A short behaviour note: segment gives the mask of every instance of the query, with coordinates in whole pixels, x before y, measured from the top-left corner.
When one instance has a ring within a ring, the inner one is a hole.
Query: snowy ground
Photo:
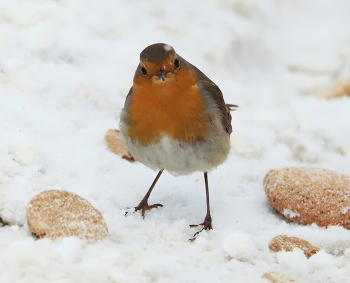
[[[301,282],[350,282],[350,232],[340,227],[323,228],[287,223],[268,205],[263,189],[262,180],[270,169],[297,165],[329,168],[350,175],[350,98],[344,98],[328,101],[316,99],[315,94],[333,82],[350,76],[350,1],[286,0],[151,1],[37,0],[0,0],[0,217],[12,225],[0,228],[0,283],[39,282],[71,283],[76,282],[268,282],[260,277],[267,271],[279,271]],[[126,208],[136,206],[157,174],[141,164],[131,164],[108,151],[103,139],[107,129],[118,127],[119,114],[143,48],[157,41],[171,44],[179,54],[205,72],[223,91],[227,103],[239,104],[240,108],[233,115],[232,151],[229,160],[209,175],[214,230],[202,233],[193,244],[188,241],[195,231],[187,225],[201,222],[205,215],[205,194],[202,173],[176,178],[167,173],[162,176],[151,197],[150,203],[162,203],[165,207],[148,212],[144,221],[138,213],[124,218]],[[110,233],[107,239],[94,245],[86,245],[75,237],[56,241],[34,240],[26,223],[26,205],[35,194],[48,189],[64,189],[80,195],[90,201],[105,217]],[[269,241],[278,234],[300,237],[323,249],[309,260],[299,251],[275,254],[268,250]]]

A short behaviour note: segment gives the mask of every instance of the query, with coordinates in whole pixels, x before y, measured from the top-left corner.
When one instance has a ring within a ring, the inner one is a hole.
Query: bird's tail
[[[238,105],[230,104],[226,104],[227,108],[231,111],[235,111],[239,106]]]

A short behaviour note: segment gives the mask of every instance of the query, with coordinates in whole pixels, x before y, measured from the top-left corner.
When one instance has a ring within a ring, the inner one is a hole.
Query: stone
[[[315,223],[317,226],[326,227],[332,225],[339,225],[350,230],[350,176],[327,169],[317,168],[295,167],[290,167],[276,170],[272,170],[265,176],[264,183],[265,192],[269,201],[274,208],[288,218],[299,223],[307,225]]]
[[[317,253],[317,252],[321,250],[319,248],[314,246],[307,241],[296,237],[289,237],[285,235],[279,235],[275,237],[270,241],[269,245],[269,249],[274,252],[278,252],[283,250],[286,251],[292,251],[295,249],[293,248],[298,248],[302,250],[307,257],[308,258]]]
[[[103,239],[108,235],[108,229],[102,214],[85,199],[75,194],[66,191],[52,190],[47,190],[33,197],[28,206],[27,215],[28,225],[33,233],[40,238],[48,238],[54,240],[60,237],[76,236],[90,243]]]

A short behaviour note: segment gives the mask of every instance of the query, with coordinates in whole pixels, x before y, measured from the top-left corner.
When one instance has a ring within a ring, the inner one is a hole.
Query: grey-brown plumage
[[[196,74],[197,78],[197,83],[199,86],[201,90],[201,92],[204,92],[210,96],[215,102],[219,110],[219,112],[221,116],[221,122],[225,130],[228,134],[232,134],[232,124],[231,126],[232,117],[230,113],[230,109],[228,105],[226,105],[225,101],[224,101],[222,92],[221,91],[217,85],[212,81],[202,72],[196,67],[193,65],[187,62],[187,64],[190,64]],[[233,107],[238,107],[235,105],[229,104]],[[206,94],[200,93],[204,96]]]
[[[164,60],[175,54],[175,50],[170,46],[166,44],[162,43],[158,43],[147,47],[141,52],[140,57],[140,61],[146,61],[151,62],[157,64],[161,63]]]

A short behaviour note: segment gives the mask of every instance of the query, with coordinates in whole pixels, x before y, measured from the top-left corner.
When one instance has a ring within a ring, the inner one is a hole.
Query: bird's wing
[[[126,97],[124,107],[124,109],[129,109],[130,105],[130,102],[133,95],[133,87],[131,87],[129,91],[127,96]]]
[[[202,88],[204,93],[202,95],[206,94],[210,96],[216,105],[219,111],[221,118],[221,122],[225,130],[229,134],[231,134],[232,128],[231,122],[232,118],[230,112],[233,108],[238,106],[230,104],[226,105],[221,91],[218,86],[196,67],[190,64],[196,74],[197,78],[197,84]]]

